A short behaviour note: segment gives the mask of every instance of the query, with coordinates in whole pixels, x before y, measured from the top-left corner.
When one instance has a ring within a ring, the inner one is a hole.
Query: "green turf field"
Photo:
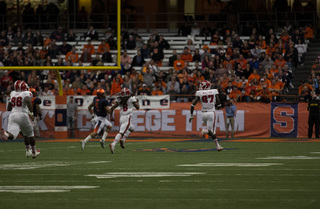
[[[118,144],[113,156],[108,149],[101,149],[99,142],[89,142],[83,153],[80,148],[80,143],[58,143],[40,142],[36,145],[41,149],[41,155],[35,160],[26,158],[23,142],[0,142],[0,209],[22,208],[57,209],[67,208],[78,209],[113,208],[158,208],[165,209],[170,208],[193,209],[197,208],[242,209],[272,208],[305,209],[320,208],[320,143],[312,142],[275,142],[271,143],[259,142],[220,142],[227,150],[220,152],[215,151],[213,142],[209,140],[194,142],[143,142],[126,143],[126,149],[122,150]]]

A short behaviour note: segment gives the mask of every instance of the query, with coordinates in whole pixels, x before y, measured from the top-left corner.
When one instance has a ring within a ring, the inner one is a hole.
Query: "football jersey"
[[[28,97],[32,98],[33,96],[31,92],[29,91],[18,92],[16,91],[12,91],[10,94],[10,101],[12,108],[12,112],[21,112],[28,113],[29,111],[27,104],[24,100]]]
[[[134,109],[134,103],[138,101],[137,100],[136,97],[132,96],[125,102],[125,103],[121,101],[121,98],[119,97],[118,96],[117,101],[120,107],[120,115],[131,115]]]
[[[33,113],[35,117],[38,115],[37,109],[36,107],[37,103],[39,106],[42,102],[40,98],[34,97],[32,99]]]
[[[217,90],[215,89],[212,89],[208,90],[200,90],[196,92],[196,96],[198,96],[202,105],[202,110],[205,111],[215,111],[216,97],[217,94],[219,94]]]
[[[104,98],[100,99],[98,97],[94,97],[93,101],[94,109],[94,113],[98,116],[105,117],[107,116],[107,112],[105,108],[105,106],[109,105],[108,104],[108,101],[105,99]]]

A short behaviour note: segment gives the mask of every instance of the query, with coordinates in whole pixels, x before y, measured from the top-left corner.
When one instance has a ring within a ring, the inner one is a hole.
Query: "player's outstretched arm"
[[[193,114],[195,105],[197,104],[200,99],[199,95],[198,97],[197,95],[196,97],[193,101],[191,105],[190,113],[190,117],[189,122],[191,123],[194,118]]]
[[[115,102],[110,109],[108,108],[107,112],[112,116],[114,109],[116,109],[119,105],[119,103],[117,102]],[[109,111],[108,112],[108,110],[109,110]]]
[[[7,107],[7,111],[11,111],[12,109],[12,105],[10,101],[9,102]]]
[[[32,105],[31,97],[25,97],[24,101],[26,102],[29,112],[29,117],[30,115],[31,120],[34,120],[33,110]]]
[[[134,106],[138,111],[140,108],[139,101],[137,101],[133,104]]]
[[[36,104],[37,115],[38,115],[40,120],[42,120],[42,113],[40,107],[40,105],[38,104]]]
[[[220,109],[221,105],[220,99],[218,95],[216,97],[216,102],[215,107],[216,109]]]
[[[92,107],[93,109],[94,105],[92,102],[88,107],[88,109],[89,113],[93,116],[91,117],[94,117]]]

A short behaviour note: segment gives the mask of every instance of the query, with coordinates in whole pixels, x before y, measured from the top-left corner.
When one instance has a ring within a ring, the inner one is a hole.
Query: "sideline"
[[[223,139],[218,139],[224,142],[320,142],[320,139],[310,138],[312,139],[300,138],[269,138],[241,139],[234,139],[230,140],[229,138],[228,140],[221,138]],[[174,138],[176,139],[170,138],[158,138],[148,139],[142,138],[138,139],[127,139],[126,142],[177,142],[192,141],[196,142],[197,141],[212,141],[209,139],[202,139],[182,138]],[[41,140],[37,140],[37,142],[79,142],[83,139],[78,138],[80,139],[55,139]],[[93,139],[89,141],[95,141],[97,142],[101,139]],[[106,141],[111,142],[113,141],[113,137],[112,139],[106,139]]]

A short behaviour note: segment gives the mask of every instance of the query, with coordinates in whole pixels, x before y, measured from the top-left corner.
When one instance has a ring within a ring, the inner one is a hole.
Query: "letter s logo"
[[[295,109],[290,106],[278,106],[274,108],[273,113],[273,118],[275,121],[273,124],[273,128],[276,132],[281,133],[289,134],[290,133],[294,130],[295,126],[294,121]]]

